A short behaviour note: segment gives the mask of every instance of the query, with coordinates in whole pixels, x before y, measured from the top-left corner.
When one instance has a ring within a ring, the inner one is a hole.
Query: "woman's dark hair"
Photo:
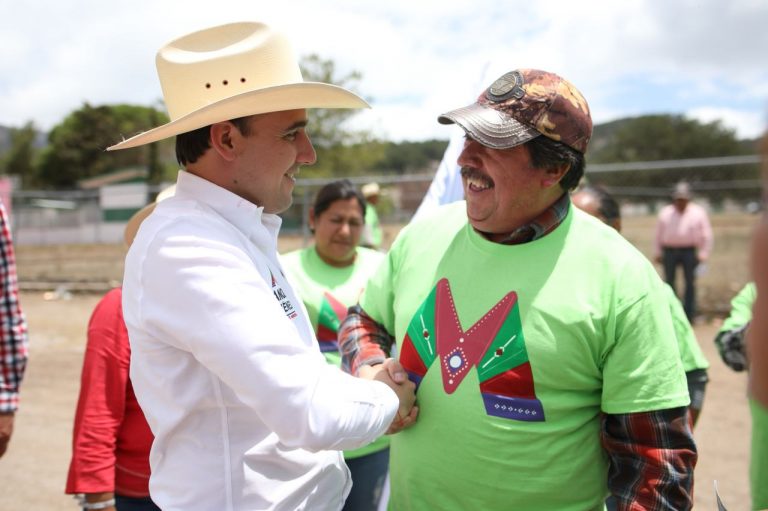
[[[196,162],[210,147],[210,125],[204,127],[177,135],[175,147],[177,161],[181,166]],[[250,133],[249,121],[252,116],[245,116],[228,121],[235,125],[243,136],[248,136]]]
[[[580,187],[577,191],[579,193],[587,193],[592,195],[598,201],[598,212],[605,220],[609,225],[621,219],[620,207],[618,203],[605,189],[598,185],[591,184],[587,184]]]
[[[341,179],[327,184],[320,189],[316,195],[313,207],[315,216],[316,217],[329,208],[334,201],[341,200],[346,200],[351,198],[355,198],[359,204],[361,209],[361,213],[365,216],[366,202],[361,192],[347,179]]]
[[[569,191],[575,188],[578,184],[583,175],[584,171],[585,159],[582,153],[562,143],[551,139],[545,136],[538,136],[526,143],[528,148],[532,163],[535,168],[546,169],[555,168],[563,164],[569,165],[569,169],[560,181],[560,185],[565,191]]]

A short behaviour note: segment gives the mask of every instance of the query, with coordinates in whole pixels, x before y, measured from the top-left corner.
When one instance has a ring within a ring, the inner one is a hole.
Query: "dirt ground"
[[[100,295],[77,294],[68,299],[46,300],[41,293],[26,292],[22,296],[22,304],[28,317],[31,332],[30,361],[22,393],[22,406],[17,416],[15,432],[8,452],[0,461],[0,510],[9,511],[28,509],[63,511],[76,509],[74,501],[63,494],[70,453],[70,443],[73,415],[79,387],[79,374],[83,357],[86,322]],[[704,409],[695,433],[700,453],[696,474],[696,509],[716,510],[712,483],[717,480],[720,493],[730,510],[749,510],[748,470],[750,426],[745,397],[746,376],[731,371],[720,362],[712,341],[719,323],[709,322],[696,326],[697,337],[711,365]]]

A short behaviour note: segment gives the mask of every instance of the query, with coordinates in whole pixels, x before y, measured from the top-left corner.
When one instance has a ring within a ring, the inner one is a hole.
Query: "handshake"
[[[394,434],[414,424],[418,415],[418,408],[415,404],[416,399],[415,392],[415,384],[409,380],[406,371],[398,361],[388,358],[383,363],[370,366],[362,366],[359,370],[359,376],[366,379],[377,380],[386,383],[398,395],[400,406],[393,421],[386,434]]]

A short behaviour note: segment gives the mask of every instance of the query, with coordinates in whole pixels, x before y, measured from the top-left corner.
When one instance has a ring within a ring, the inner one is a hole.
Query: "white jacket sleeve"
[[[303,339],[292,319],[288,318],[268,283],[255,267],[252,257],[244,249],[224,240],[217,241],[215,232],[201,232],[199,236],[168,236],[160,243],[148,243],[147,254],[140,266],[140,284],[143,296],[139,303],[138,321],[147,335],[189,353],[221,383],[231,389],[239,400],[256,412],[268,428],[275,433],[286,446],[311,450],[355,448],[367,444],[383,434],[393,419],[399,404],[396,394],[383,383],[353,378],[327,363],[312,340]]]

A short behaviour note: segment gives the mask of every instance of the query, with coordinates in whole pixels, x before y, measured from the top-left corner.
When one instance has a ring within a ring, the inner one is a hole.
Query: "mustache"
[[[460,174],[462,178],[467,179],[472,179],[484,182],[491,186],[495,183],[486,175],[473,167],[468,167],[464,166],[460,168]]]

